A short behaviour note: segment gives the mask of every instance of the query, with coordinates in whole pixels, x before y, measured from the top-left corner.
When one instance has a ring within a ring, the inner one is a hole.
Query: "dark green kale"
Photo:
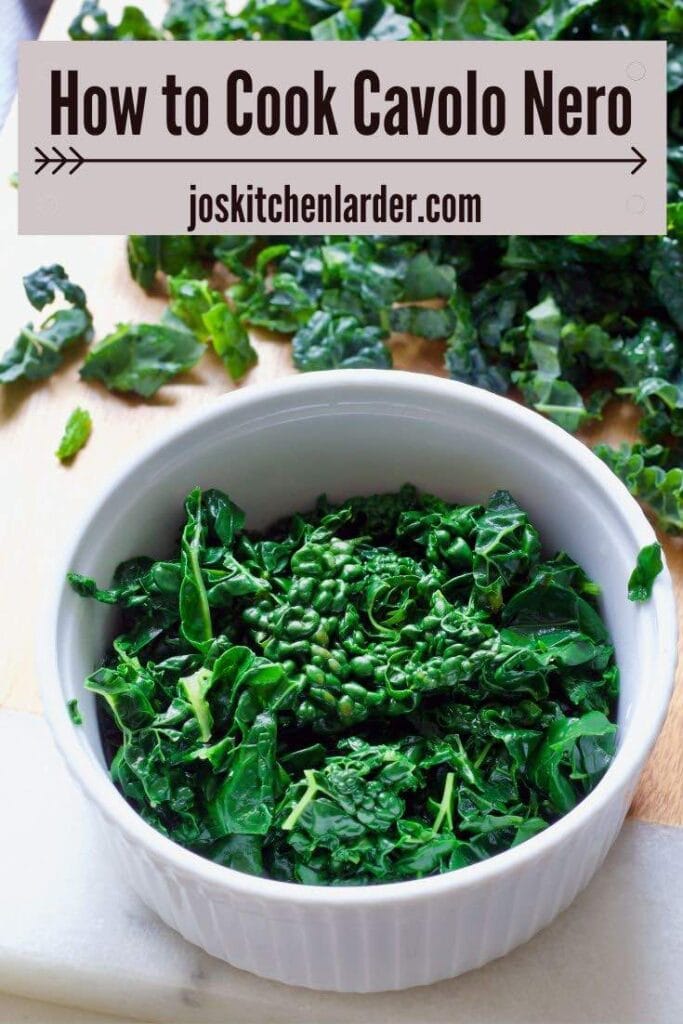
[[[683,454],[680,450],[668,449],[661,445],[629,444],[623,442],[618,449],[604,444],[596,446],[595,452],[625,484],[631,493],[652,511],[660,528],[673,535],[683,535]]]
[[[140,8],[131,5],[123,8],[120,22],[116,25],[111,23],[106,12],[100,5],[99,0],[83,0],[81,8],[69,27],[69,33],[72,39],[77,41],[90,40],[106,41],[125,40],[135,40],[148,41],[163,38],[163,32],[154,28]]]
[[[127,241],[127,253],[130,272],[135,281],[147,290],[152,289],[159,271],[172,276],[185,272],[189,276],[200,276],[206,272],[207,262],[212,261],[215,242],[210,236],[195,237],[185,236],[130,236]]]
[[[651,596],[654,583],[657,577],[663,570],[662,550],[660,545],[656,542],[642,548],[637,557],[636,565],[628,581],[628,599],[635,602],[642,602],[648,600]]]
[[[86,297],[82,288],[70,281],[62,266],[56,264],[42,267],[24,277],[23,284],[29,302],[38,311],[57,300],[60,295],[69,308],[60,308],[50,314],[38,328],[30,322],[22,329],[13,345],[0,359],[0,382],[5,383],[21,380],[37,381],[51,376],[62,364],[65,352],[70,347],[92,338],[92,318],[86,304]]]
[[[63,462],[71,460],[86,444],[92,431],[92,420],[89,412],[77,406],[70,415],[65,426],[63,435],[55,454],[58,459]]]
[[[250,344],[248,332],[224,302],[213,307],[203,317],[204,323],[210,334],[210,343],[233,380],[239,380],[257,361],[257,354]]]
[[[554,299],[549,297],[525,313],[526,322],[521,334],[526,345],[526,353],[522,356],[524,369],[513,372],[512,378],[529,404],[569,431],[574,432],[587,420],[591,418],[581,396],[572,383],[562,377],[563,369],[560,362],[563,320],[562,315]]]
[[[159,324],[120,324],[113,333],[100,340],[89,352],[79,374],[84,380],[100,380],[110,391],[133,392],[145,398],[151,397],[164,384],[176,375],[192,368],[204,352],[204,345],[183,322],[171,316],[167,316]]]
[[[390,355],[384,342],[389,333],[374,325],[364,325],[352,316],[337,316],[321,310],[313,314],[309,322],[298,330],[293,339],[292,350],[294,365],[304,371],[340,368],[365,368],[372,367],[385,368],[391,365]]]
[[[168,278],[168,283],[171,299],[169,311],[188,326],[200,340],[210,344],[233,380],[241,378],[257,361],[257,355],[250,343],[247,330],[227,305],[220,293],[210,288],[205,280],[195,280],[183,275]]]
[[[104,705],[112,746],[111,775],[122,793],[147,822],[170,838],[215,862],[244,872],[307,884],[366,884],[414,878],[450,871],[495,855],[537,834],[577,804],[599,781],[614,754],[618,675],[612,646],[596,602],[599,589],[564,552],[545,559],[536,529],[507,492],[497,492],[486,506],[455,505],[406,486],[396,494],[351,499],[336,507],[322,497],[311,514],[293,516],[260,536],[245,530],[245,515],[219,490],[189,494],[179,544],[168,560],[133,559],[120,565],[109,589],[101,590],[91,578],[69,574],[76,593],[119,607],[121,630],[103,664],[85,682]]]
[[[391,328],[393,332],[411,334],[431,341],[448,338],[455,326],[455,317],[449,308],[435,308],[406,305],[392,309],[391,316]]]
[[[452,377],[505,394],[515,384],[529,404],[572,432],[599,416],[609,396],[629,397],[642,410],[641,431],[646,441],[661,442],[683,433],[683,367],[679,324],[678,234],[662,239],[598,239],[580,235],[569,239],[392,238],[322,237],[257,243],[249,238],[238,253],[221,241],[191,249],[195,239],[184,239],[187,259],[201,269],[197,287],[207,280],[215,256],[239,279],[229,290],[230,308],[242,323],[293,336],[293,359],[300,370],[391,365],[390,332],[405,332],[445,344],[445,363]],[[595,394],[595,375],[600,374],[603,384]]]

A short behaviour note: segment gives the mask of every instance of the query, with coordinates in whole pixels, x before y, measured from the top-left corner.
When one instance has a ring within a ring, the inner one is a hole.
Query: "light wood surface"
[[[189,375],[166,387],[150,402],[114,396],[97,385],[81,382],[78,377],[79,354],[75,352],[59,373],[45,383],[0,386],[0,528],[3,576],[0,591],[3,667],[0,679],[0,706],[40,713],[39,686],[34,658],[46,588],[52,584],[53,568],[83,507],[127,459],[169,425],[233,387],[219,362],[207,355]],[[32,316],[21,286],[21,276],[41,264],[59,262],[86,291],[99,337],[120,320],[158,319],[164,299],[146,296],[129,278],[122,237],[18,237],[16,229],[16,191],[4,183],[16,167],[16,114],[14,110],[0,140],[0,283],[3,316],[2,351],[10,345],[19,327]],[[665,727],[636,795],[632,812],[640,818],[683,826],[683,688],[679,671],[678,686]],[[91,410],[94,426],[92,438],[71,467],[62,467],[53,455],[67,417],[77,403]],[[293,372],[287,343],[258,333],[254,338],[260,361],[241,387]],[[403,337],[393,344],[396,367],[442,374],[442,346]],[[633,434],[634,419],[628,408],[616,407],[590,438],[615,441]],[[78,7],[78,0],[56,0],[43,33],[44,38],[65,39],[68,23]],[[683,542],[666,540],[665,546],[680,601],[683,587]],[[163,10],[162,0],[145,0],[144,8],[153,19]]]

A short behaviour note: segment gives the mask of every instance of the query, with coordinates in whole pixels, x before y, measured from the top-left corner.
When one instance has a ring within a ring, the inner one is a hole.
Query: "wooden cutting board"
[[[43,594],[52,581],[53,567],[83,507],[125,461],[167,427],[233,387],[219,362],[207,355],[193,371],[148,402],[113,395],[97,385],[78,380],[79,356],[76,352],[53,378],[43,383],[0,386],[0,536],[2,540],[3,585],[0,594],[4,670],[0,682],[0,706],[40,713],[39,682],[33,656],[43,610]],[[2,351],[10,346],[19,328],[32,314],[24,295],[20,277],[43,263],[61,262],[72,278],[86,289],[98,336],[104,336],[117,321],[158,319],[165,300],[145,295],[128,276],[123,237],[18,237],[16,226],[16,191],[6,182],[16,167],[16,112],[14,108],[0,140],[0,274],[3,324]],[[668,720],[635,798],[632,813],[642,819],[683,826],[683,689],[680,670]],[[53,455],[68,415],[78,403],[91,411],[94,425],[92,439],[70,468],[62,467]],[[287,343],[272,336],[254,333],[259,362],[241,387],[293,372]],[[396,367],[444,375],[442,346],[404,337],[392,345]],[[633,436],[634,417],[627,407],[616,408],[590,437],[614,441]],[[55,0],[42,37],[65,40],[69,22],[79,8],[79,0]],[[679,599],[683,588],[683,542],[664,540]],[[152,20],[160,20],[165,6],[162,0],[144,0],[142,5]],[[123,5],[113,0],[106,5],[114,14]]]

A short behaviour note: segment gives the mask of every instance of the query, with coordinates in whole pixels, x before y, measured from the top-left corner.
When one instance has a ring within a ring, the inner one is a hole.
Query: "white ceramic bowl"
[[[40,638],[44,707],[69,768],[104,820],[128,881],[166,923],[212,954],[250,972],[292,984],[343,991],[378,991],[429,983],[475,968],[530,938],[568,905],[596,871],[620,828],[646,758],[662,724],[671,691],[675,662],[675,613],[669,573],[659,575],[651,601],[637,606],[627,600],[627,581],[639,549],[655,540],[651,527],[623,486],[586,447],[536,414],[481,390],[427,376],[387,371],[338,371],[287,378],[268,387],[251,387],[213,403],[135,459],[87,513],[59,575],[46,631]],[[107,583],[117,562],[136,553],[164,555],[177,532],[183,496],[195,485],[223,487],[247,512],[249,526],[264,527],[282,514],[306,508],[323,491],[335,499],[396,488],[406,481],[450,499],[482,501],[495,489],[508,488],[528,510],[549,549],[564,548],[603,586],[603,611],[615,644],[621,673],[618,753],[601,783],[571,813],[529,841],[487,861],[439,877],[367,887],[326,888],[294,885],[237,873],[194,855],[158,834],[135,813],[110,782],[101,751],[92,696],[83,691],[83,681],[102,654],[112,630],[111,610],[76,596],[63,582],[67,567]],[[75,728],[67,715],[66,700],[78,697],[86,724]]]

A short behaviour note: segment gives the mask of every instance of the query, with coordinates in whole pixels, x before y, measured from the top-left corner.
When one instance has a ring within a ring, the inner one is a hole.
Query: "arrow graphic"
[[[56,174],[65,167],[69,166],[69,174],[72,175],[76,171],[85,163],[90,161],[83,157],[70,145],[69,150],[73,155],[70,157],[63,154],[57,147],[53,145],[52,149],[54,156],[49,156],[38,146],[34,147],[37,154],[35,158],[36,167],[35,172],[36,176],[48,166],[52,166],[52,175]]]
[[[71,176],[85,164],[304,164],[526,164],[619,164],[634,165],[630,173],[634,176],[648,160],[635,146],[631,146],[632,157],[580,157],[575,158],[553,157],[542,158],[526,157],[478,158],[477,157],[407,158],[247,158],[219,157],[215,158],[187,157],[170,158],[138,157],[84,157],[71,146],[67,147],[72,155],[67,157],[53,144],[52,149],[54,156],[48,156],[41,147],[35,146],[35,175],[39,174],[48,166],[52,166],[52,176],[68,166]]]
[[[635,147],[631,145],[631,151],[635,154],[636,158],[636,162],[633,168],[630,173],[633,175],[637,173],[644,165],[647,161],[647,158]]]

